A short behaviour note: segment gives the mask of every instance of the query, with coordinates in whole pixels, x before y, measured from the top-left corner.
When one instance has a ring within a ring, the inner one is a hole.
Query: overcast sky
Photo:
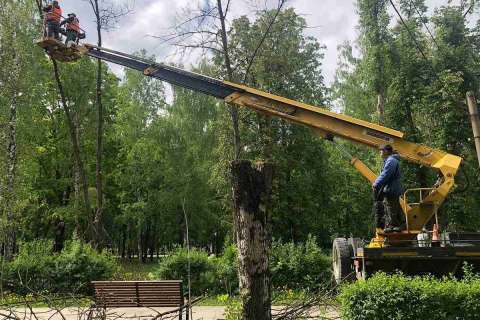
[[[104,46],[129,53],[145,48],[149,54],[155,54],[158,61],[183,63],[187,66],[195,62],[197,56],[181,57],[174,54],[174,49],[171,45],[161,44],[159,40],[148,36],[152,34],[159,35],[165,35],[174,24],[177,16],[186,7],[193,6],[200,1],[205,2],[210,0],[109,0],[117,3],[134,2],[131,13],[120,20],[116,28],[104,35]],[[307,33],[317,38],[319,42],[327,47],[323,70],[327,85],[333,80],[337,62],[337,46],[348,40],[352,41],[356,39],[358,19],[355,6],[355,0],[288,0],[288,6],[295,8],[296,12],[305,17],[309,27]],[[94,16],[87,0],[63,0],[61,3],[65,14],[74,11],[79,17],[83,28],[87,33],[87,42],[96,43],[96,35],[93,22]],[[272,6],[278,1],[274,0],[232,0],[233,6],[230,15],[230,19],[245,14],[253,17],[254,10],[249,4],[256,3],[260,6]],[[431,10],[444,4],[449,0],[426,0]],[[120,69],[113,70],[118,73]]]

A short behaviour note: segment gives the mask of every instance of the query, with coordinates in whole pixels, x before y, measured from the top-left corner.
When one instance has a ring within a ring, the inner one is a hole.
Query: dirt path
[[[16,309],[12,311],[0,310],[0,319],[37,320],[87,320],[87,313],[86,309],[75,309],[71,308],[61,310],[61,313],[47,308],[34,308],[32,313],[27,309]],[[113,320],[130,319],[145,320],[161,313],[172,310],[168,308],[117,308],[113,309],[109,309],[107,313],[107,320]],[[202,307],[194,307],[192,320],[216,320],[225,319],[224,311],[224,307],[204,306]],[[338,314],[334,309],[323,316],[329,319],[339,319]],[[163,319],[178,319],[178,316],[172,316]],[[310,316],[319,316],[321,312],[315,312]],[[279,310],[279,307],[275,307],[274,310]]]

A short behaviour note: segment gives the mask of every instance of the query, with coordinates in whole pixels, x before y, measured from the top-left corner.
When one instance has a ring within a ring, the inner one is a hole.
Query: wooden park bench
[[[182,313],[184,305],[184,298],[182,281],[172,280],[174,281],[93,281],[92,284],[94,291],[94,295],[95,303],[94,308],[101,308],[138,307],[176,307],[178,311],[180,320],[182,320]]]

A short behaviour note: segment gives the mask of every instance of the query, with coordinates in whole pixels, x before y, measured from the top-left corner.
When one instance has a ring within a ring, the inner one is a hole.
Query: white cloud
[[[135,8],[131,14],[122,18],[116,29],[104,34],[104,45],[113,49],[130,53],[138,50],[145,49],[151,54],[155,54],[159,61],[182,63],[186,65],[193,63],[199,58],[198,54],[185,57],[172,56],[175,48],[165,44],[161,44],[159,40],[148,36],[166,34],[168,30],[175,22],[176,17],[182,8],[196,6],[201,0],[136,0]],[[337,62],[337,46],[348,40],[352,41],[356,39],[358,19],[355,7],[355,0],[291,0],[287,3],[304,17],[310,27],[307,31],[308,35],[316,37],[320,43],[327,46],[324,64],[324,75],[328,85],[333,79]],[[76,12],[81,19],[82,27],[87,33],[87,41],[95,43],[97,38],[93,21],[93,14],[89,5],[85,0],[63,0],[64,12]],[[255,5],[262,6],[266,4],[271,7],[275,6],[277,0],[232,0],[231,17],[237,17],[243,14],[252,15]],[[427,4],[431,9],[445,4],[448,0],[427,0]],[[392,16],[396,21],[397,17],[392,13]],[[125,0],[114,0],[119,3]]]

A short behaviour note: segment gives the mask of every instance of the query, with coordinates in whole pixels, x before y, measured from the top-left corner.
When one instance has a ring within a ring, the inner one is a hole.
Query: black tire
[[[348,242],[348,240],[344,238],[336,238],[333,243],[332,254],[333,273],[334,277],[336,283],[339,284],[345,281],[351,281],[354,271],[352,263],[352,249]]]

